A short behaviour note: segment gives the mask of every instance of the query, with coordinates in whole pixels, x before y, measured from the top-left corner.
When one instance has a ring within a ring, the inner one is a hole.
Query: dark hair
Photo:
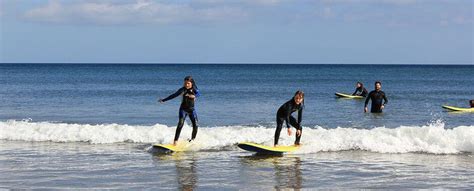
[[[198,89],[196,84],[193,78],[191,77],[193,76],[186,76],[184,79],[184,81],[190,81],[192,83],[192,87],[195,89]]]
[[[376,81],[374,85],[378,84],[382,85],[383,84],[379,81]]]
[[[293,98],[293,99],[297,96],[299,95],[300,96],[303,98],[302,105],[304,105],[304,92],[300,90],[297,90],[294,95]]]

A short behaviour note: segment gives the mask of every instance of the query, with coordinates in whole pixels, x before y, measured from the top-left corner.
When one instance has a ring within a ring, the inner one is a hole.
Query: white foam
[[[384,153],[396,153],[419,152],[442,154],[451,154],[465,152],[474,152],[474,126],[461,126],[451,129],[445,129],[442,122],[424,126],[403,126],[396,128],[386,128],[382,127],[370,129],[338,128],[334,129],[327,129],[319,127],[313,128],[304,128],[302,140],[303,146],[297,153],[311,153],[323,151],[362,150]],[[98,125],[19,121],[5,121],[0,123],[0,140],[38,141],[67,142],[88,142],[94,144],[102,144],[124,142],[147,143],[170,143],[174,137],[175,127],[158,124],[151,126],[139,126],[112,124],[102,124]],[[198,136],[193,147],[195,150],[210,149],[218,149],[223,147],[235,145],[236,143],[248,141],[270,145],[273,143],[274,128],[234,126],[199,128]],[[280,144],[293,144],[294,136],[289,137],[284,128],[281,133]],[[190,137],[191,128],[186,124],[181,134],[182,140]]]

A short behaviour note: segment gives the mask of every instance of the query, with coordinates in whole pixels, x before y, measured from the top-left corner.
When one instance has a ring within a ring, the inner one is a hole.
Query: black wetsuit
[[[365,102],[365,107],[367,107],[369,100],[372,100],[371,108],[371,112],[374,113],[381,113],[382,111],[381,106],[387,104],[388,102],[388,100],[384,92],[382,91],[372,90],[368,95]],[[383,103],[381,102],[384,101]]]
[[[366,97],[368,93],[368,91],[363,87],[358,87],[360,88],[356,88],[355,92],[351,95],[354,95]],[[358,93],[359,92],[361,93]]]
[[[298,130],[302,130],[301,122],[302,120],[302,115],[303,109],[302,104],[297,105],[293,98],[281,106],[278,110],[276,118],[277,126],[275,133],[274,144],[277,145],[282,127],[284,121],[286,124],[287,128],[290,128],[290,124]],[[299,144],[301,136],[301,133],[300,135],[296,135],[296,137],[295,144]],[[298,120],[295,119],[291,114],[296,111],[298,111]]]
[[[197,134],[198,129],[197,122],[198,121],[196,112],[194,106],[194,100],[196,99],[189,98],[188,95],[195,95],[195,97],[199,97],[200,95],[198,89],[194,88],[187,89],[183,87],[173,94],[162,100],[164,102],[172,99],[180,95],[183,95],[182,100],[179,111],[179,120],[176,131],[174,139],[176,142],[179,138],[182,127],[183,127],[186,116],[189,115],[189,117],[192,123],[193,128],[191,140],[194,140]]]

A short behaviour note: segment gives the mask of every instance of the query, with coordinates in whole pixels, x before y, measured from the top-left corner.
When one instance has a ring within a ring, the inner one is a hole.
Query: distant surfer
[[[302,115],[304,104],[304,92],[299,90],[295,93],[293,98],[285,103],[278,109],[276,118],[277,126],[275,133],[274,142],[274,146],[278,145],[279,138],[281,130],[282,130],[283,122],[286,122],[287,130],[289,137],[292,133],[290,125],[296,128],[296,139],[294,143],[296,145],[300,145],[300,140],[302,133],[302,128],[301,123],[302,119]],[[298,120],[295,119],[291,114],[296,111],[298,111]]]
[[[367,107],[369,100],[372,100],[371,109],[371,113],[381,113],[384,108],[384,105],[388,103],[388,102],[387,98],[385,94],[381,89],[381,82],[377,81],[375,83],[375,90],[371,91],[368,95],[365,102],[365,106],[364,111],[367,112],[368,112],[368,107]],[[382,102],[383,100],[383,104]]]
[[[198,128],[197,124],[198,118],[194,106],[195,98],[201,96],[194,80],[191,76],[186,76],[184,79],[184,83],[183,87],[179,89],[173,94],[163,99],[160,99],[159,102],[162,103],[182,95],[182,101],[179,110],[179,120],[176,131],[174,139],[173,145],[176,145],[180,135],[181,130],[184,124],[186,116],[190,115],[189,116],[193,126],[192,135],[190,141],[194,140],[197,134]]]
[[[361,82],[357,82],[356,87],[356,88],[355,92],[351,95],[355,96],[359,96],[366,97],[368,93],[368,92]]]

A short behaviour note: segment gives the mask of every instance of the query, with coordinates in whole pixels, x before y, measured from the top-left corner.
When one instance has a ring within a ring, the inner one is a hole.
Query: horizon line
[[[474,65],[474,63],[276,63],[278,62],[272,63],[260,63],[238,62],[181,62],[183,63],[177,62],[120,62],[116,63],[112,62],[0,62],[0,65],[12,65],[16,64],[23,65],[33,64],[44,65],[56,65],[66,64],[85,65],[89,64],[94,65],[145,65],[196,65],[202,64],[203,65],[429,65],[450,66],[465,66]]]

